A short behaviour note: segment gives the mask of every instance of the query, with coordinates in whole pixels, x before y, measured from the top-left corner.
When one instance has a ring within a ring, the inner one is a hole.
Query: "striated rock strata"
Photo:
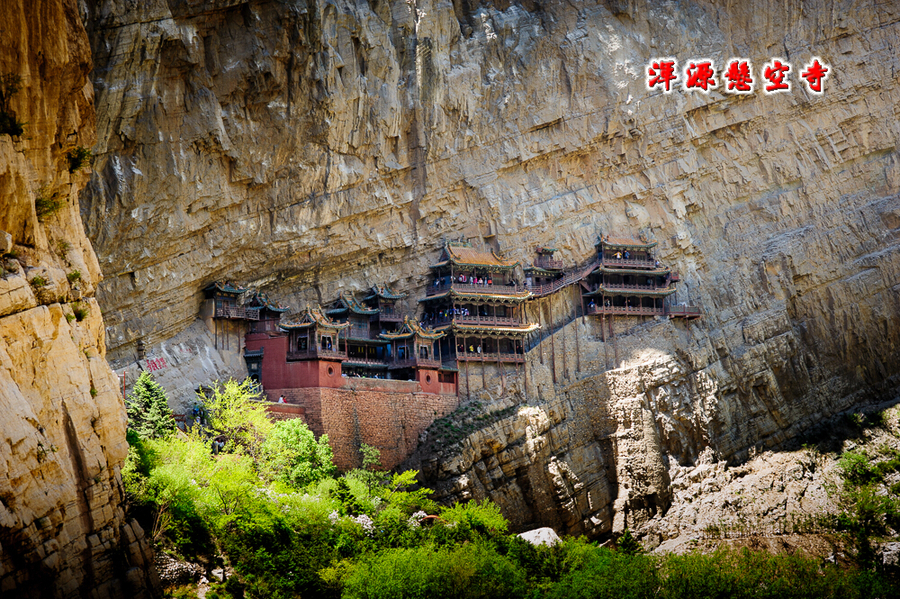
[[[232,0],[179,2],[87,2],[86,18],[96,63],[93,77],[99,116],[96,169],[79,202],[105,278],[98,291],[114,360],[133,354],[135,342],[175,344],[197,315],[203,285],[219,277],[257,286],[296,308],[381,282],[411,292],[410,310],[444,238],[464,236],[525,260],[537,244],[560,248],[557,257],[573,265],[592,259],[597,233],[647,234],[659,241],[658,258],[681,273],[679,300],[702,305],[705,317],[698,324],[617,322],[613,341],[592,321],[569,324],[529,353],[529,384],[491,372],[486,399],[516,389],[528,408],[517,413],[491,451],[475,443],[468,458],[433,469],[448,496],[485,493],[514,510],[533,504],[520,518],[598,533],[665,509],[671,497],[667,460],[690,465],[708,444],[722,460],[743,460],[756,445],[773,446],[818,419],[866,400],[891,396],[900,370],[898,274],[900,270],[900,171],[898,105],[900,10],[894,3],[811,1],[799,6],[777,2],[481,2],[263,2]],[[644,70],[653,56],[714,59],[720,67],[733,56],[749,58],[757,68],[777,56],[794,64],[792,92],[773,95],[646,91]],[[531,305],[547,332],[569,322],[575,303],[563,296]],[[797,74],[816,55],[833,69],[821,97],[807,93]]]
[[[81,222],[76,196],[89,177],[82,171],[71,172],[66,152],[78,146],[90,146],[95,142],[93,91],[87,77],[91,64],[88,41],[73,0],[11,0],[0,12],[0,75],[20,75],[22,89],[10,99],[10,111],[25,124],[23,136],[0,135],[0,239],[3,243],[0,285],[0,467],[0,594],[4,597],[145,597],[152,584],[148,568],[153,560],[140,525],[124,516],[120,468],[126,455],[125,414],[117,380],[105,360],[105,331],[99,305],[92,297],[101,272]]]

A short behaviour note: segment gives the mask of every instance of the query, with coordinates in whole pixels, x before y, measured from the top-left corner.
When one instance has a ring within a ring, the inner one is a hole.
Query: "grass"
[[[35,207],[38,219],[42,221],[46,218],[51,216],[57,212],[63,206],[64,202],[57,193],[50,194],[47,186],[43,186],[38,189],[35,201]]]
[[[69,164],[69,172],[74,173],[90,163],[92,156],[91,150],[83,146],[78,146],[68,151],[67,156]]]
[[[90,311],[88,306],[81,304],[74,304],[72,308],[74,316],[77,321],[82,321],[89,315]]]
[[[66,275],[69,283],[74,283],[81,280],[82,276],[79,270],[74,270]]]
[[[59,240],[56,247],[59,253],[63,255],[67,253],[71,249],[71,245],[68,241],[64,240]]]
[[[37,288],[41,288],[47,285],[48,281],[43,277],[38,275],[32,278],[30,282],[33,287]]]
[[[20,75],[9,73],[0,76],[0,134],[7,134],[13,136],[21,136],[24,131],[24,127],[27,123],[19,121],[11,112],[9,105],[10,99],[20,90],[22,81]]]

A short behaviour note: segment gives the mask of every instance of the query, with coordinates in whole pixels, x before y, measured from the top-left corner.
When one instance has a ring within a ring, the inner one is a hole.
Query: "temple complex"
[[[401,306],[408,295],[384,285],[372,287],[360,300],[347,290],[325,307],[310,307],[291,317],[284,316],[288,309],[270,301],[264,294],[256,293],[246,302],[247,289],[219,281],[205,288],[202,314],[216,334],[216,343],[239,348],[242,341],[249,376],[260,384],[271,403],[269,408],[275,418],[302,417],[317,434],[328,433],[342,465],[356,465],[359,442],[380,438],[383,425],[402,434],[400,444],[392,449],[392,463],[399,463],[412,450],[416,436],[437,417],[458,405],[460,395],[471,398],[473,389],[486,388],[496,376],[504,389],[507,375],[522,373],[526,393],[529,385],[525,350],[542,340],[533,335],[542,328],[526,318],[526,302],[548,297],[581,298],[582,306],[572,306],[572,319],[582,314],[600,316],[603,341],[611,340],[619,363],[613,321],[616,316],[700,318],[700,309],[673,301],[679,276],[654,258],[655,240],[600,236],[596,260],[566,269],[562,261],[555,259],[556,248],[538,247],[532,264],[522,269],[520,262],[462,241],[447,241],[436,263],[430,266],[432,276],[420,300],[421,316],[404,315]],[[551,370],[556,381],[554,329],[565,324],[549,327]],[[582,293],[556,295],[572,285]],[[393,447],[390,440],[381,439],[379,447]],[[523,283],[516,277],[524,271]]]

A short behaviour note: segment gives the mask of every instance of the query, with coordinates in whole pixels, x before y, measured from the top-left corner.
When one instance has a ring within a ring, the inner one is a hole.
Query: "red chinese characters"
[[[801,72],[800,77],[807,80],[806,84],[809,91],[815,94],[820,95],[824,93],[823,83],[827,77],[830,70],[828,66],[820,63],[819,57],[813,57],[812,62],[806,66],[805,70]]]
[[[147,366],[147,370],[151,372],[165,368],[167,365],[164,357],[157,359],[147,359],[146,362]]]
[[[791,87],[788,74],[791,70],[791,65],[776,58],[771,63],[767,63],[764,66],[763,76],[769,83],[765,85],[764,90],[767,94],[790,91]]]
[[[717,87],[717,83],[715,79],[715,70],[713,61],[705,60],[689,63],[685,71],[685,75],[684,86],[685,90],[692,90],[699,89],[706,93],[713,88]]]
[[[647,89],[652,90],[660,86],[664,87],[662,92],[667,93],[671,92],[671,83],[677,81],[678,77],[676,72],[677,60],[669,58],[661,58],[653,60],[648,68]]]
[[[654,58],[648,63],[646,85],[649,91],[660,90],[666,95],[679,84],[685,92],[699,91],[706,94],[720,87],[719,76],[720,74],[722,91],[731,94],[751,94],[755,91],[758,80],[766,95],[792,91],[791,75],[794,71],[791,64],[780,58],[772,58],[755,74],[753,65],[749,59],[737,57],[730,59],[721,73],[717,73],[714,60],[707,59],[690,59],[683,71],[679,72],[677,58]],[[813,56],[800,74],[800,79],[810,92],[817,95],[824,94],[824,83],[833,69],[820,58]]]
[[[726,91],[739,94],[747,94],[752,93],[755,82],[752,73],[752,65],[750,61],[746,59],[732,59],[724,73],[724,78],[727,82]]]

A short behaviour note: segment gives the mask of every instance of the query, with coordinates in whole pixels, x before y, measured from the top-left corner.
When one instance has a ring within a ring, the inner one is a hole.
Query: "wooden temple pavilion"
[[[542,247],[537,247],[535,251],[537,255],[531,266],[524,267],[527,288],[540,287],[546,285],[550,285],[564,275],[564,265],[562,261],[554,259],[553,255],[557,250],[556,248]]]
[[[457,384],[455,369],[443,369],[440,340],[446,337],[446,332],[426,329],[414,318],[405,317],[401,326],[397,330],[379,333],[379,337],[390,342],[390,353],[393,357],[389,366],[393,378],[418,381],[425,392],[439,393],[445,391],[456,393]]]
[[[600,263],[588,279],[586,286],[588,290],[583,294],[586,313],[604,316],[622,315],[627,316],[665,316],[695,318],[701,316],[698,308],[685,306],[680,310],[673,312],[668,299],[676,293],[676,284],[680,277],[653,257],[652,252],[657,242],[624,237],[613,237],[606,235],[599,238],[597,245],[600,258]]]
[[[370,308],[378,309],[377,319],[383,328],[385,323],[399,323],[403,322],[404,318],[397,306],[397,302],[408,297],[408,293],[397,293],[392,290],[386,285],[378,286],[377,285],[372,287],[369,295],[363,298],[363,302]]]
[[[204,288],[205,302],[212,302],[213,308],[211,314],[212,318],[221,319],[258,320],[259,316],[258,309],[246,307],[240,305],[241,298],[249,289],[226,282],[216,281]]]
[[[352,376],[360,376],[372,378],[388,378],[388,370],[391,359],[389,342],[379,337],[382,327],[379,318],[381,309],[367,306],[356,300],[350,292],[344,291],[332,305],[324,311],[326,315],[334,320],[349,325],[341,346],[347,357],[343,367],[345,373]],[[396,327],[395,322],[385,323],[392,329]]]
[[[254,333],[257,332],[274,331],[278,329],[278,325],[282,317],[289,309],[289,308],[276,303],[269,300],[266,294],[257,292],[249,303],[247,307],[258,311],[258,319],[250,323],[250,332]]]
[[[481,251],[464,242],[448,242],[438,262],[431,266],[434,279],[427,289],[425,298],[419,300],[423,305],[422,322],[448,334],[441,344],[441,354],[444,360],[490,362],[524,363],[523,338],[540,327],[526,322],[523,303],[532,296],[524,285],[518,285],[513,276],[520,262],[502,258],[493,251]]]

